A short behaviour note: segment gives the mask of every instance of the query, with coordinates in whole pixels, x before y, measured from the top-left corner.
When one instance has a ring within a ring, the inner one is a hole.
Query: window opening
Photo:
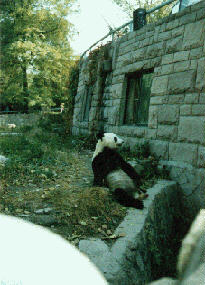
[[[151,88],[153,76],[153,70],[149,70],[147,71],[132,73],[127,75],[127,83],[124,114],[123,124],[132,125],[147,125],[148,121],[148,117],[150,98]]]

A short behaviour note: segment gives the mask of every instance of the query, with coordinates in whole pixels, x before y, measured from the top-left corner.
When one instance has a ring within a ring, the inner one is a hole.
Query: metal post
[[[183,9],[192,4],[194,4],[193,1],[187,0],[180,0],[179,11],[183,10]]]
[[[143,27],[145,24],[146,26],[146,10],[142,8],[140,8],[136,9],[133,13],[133,29],[134,31],[139,29]]]

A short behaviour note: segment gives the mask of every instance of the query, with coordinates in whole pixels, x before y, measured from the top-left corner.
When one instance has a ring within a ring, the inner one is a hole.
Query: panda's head
[[[103,151],[105,147],[107,147],[111,149],[115,149],[119,146],[120,146],[125,142],[115,134],[113,133],[98,133],[97,136],[98,141],[96,147],[93,157],[93,160],[98,154],[99,153]]]
[[[122,145],[125,142],[115,134],[113,133],[98,133],[97,136],[98,142],[101,146],[106,147],[108,147],[112,149],[118,148],[117,147]]]

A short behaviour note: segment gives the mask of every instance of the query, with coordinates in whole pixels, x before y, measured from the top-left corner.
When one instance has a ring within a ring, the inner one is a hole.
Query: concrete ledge
[[[99,239],[85,240],[81,240],[79,244],[79,249],[83,252],[96,264],[110,284],[143,284],[152,281],[152,276],[147,274],[153,270],[150,270],[151,264],[149,255],[155,252],[147,252],[151,250],[146,245],[151,242],[147,238],[147,229],[152,221],[152,226],[151,231],[155,230],[155,225],[161,223],[164,225],[158,228],[163,229],[164,240],[166,241],[166,235],[170,235],[171,228],[171,224],[173,220],[172,214],[176,211],[175,207],[171,208],[171,211],[167,210],[170,204],[174,205],[178,207],[177,203],[178,199],[177,196],[179,193],[176,183],[171,181],[161,180],[152,188],[148,189],[149,198],[145,200],[145,210],[129,209],[125,218],[115,231],[116,235],[122,234],[123,237],[119,238],[110,248],[105,242]],[[153,237],[153,232],[149,234]],[[164,216],[159,214],[163,212]]]

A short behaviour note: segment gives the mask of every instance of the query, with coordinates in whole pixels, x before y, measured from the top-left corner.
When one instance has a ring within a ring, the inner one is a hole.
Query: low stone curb
[[[163,206],[163,204],[170,200],[177,205],[177,197],[178,189],[176,183],[171,181],[161,180],[152,188],[148,189],[149,197],[144,202],[145,207],[144,210],[130,209],[122,222],[115,231],[115,235],[122,235],[109,249],[108,245],[100,239],[80,240],[79,247],[80,251],[85,253],[89,257],[91,261],[95,263],[110,284],[137,284],[139,285],[151,280],[151,276],[147,275],[149,264],[146,264],[146,243],[144,240],[146,234],[144,229],[147,222],[148,224],[150,219],[154,219],[153,224],[158,223],[162,217],[156,216],[155,209],[158,205]],[[171,215],[168,219],[166,214],[167,223],[166,227],[170,227]],[[167,212],[167,207],[163,210]],[[168,230],[165,234],[169,234]]]

